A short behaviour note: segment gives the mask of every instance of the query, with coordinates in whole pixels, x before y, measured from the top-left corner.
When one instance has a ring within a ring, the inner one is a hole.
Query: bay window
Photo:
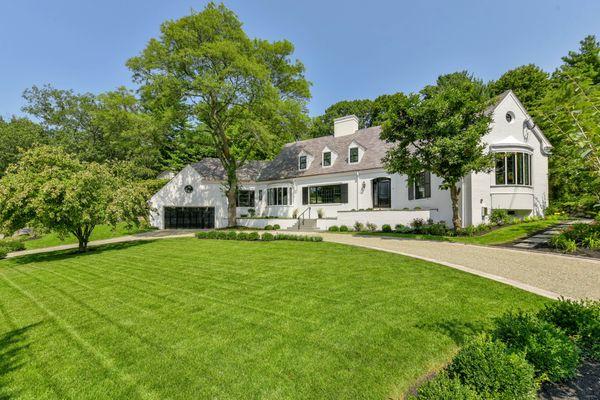
[[[495,181],[496,185],[510,185],[531,186],[531,154],[522,152],[507,152],[505,153],[496,153],[495,176]]]

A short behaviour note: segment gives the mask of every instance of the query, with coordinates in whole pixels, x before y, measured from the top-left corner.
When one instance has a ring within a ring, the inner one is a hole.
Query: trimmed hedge
[[[392,232],[392,229],[390,225],[389,224],[386,224],[382,225],[382,232],[388,233]]]
[[[196,233],[196,238],[201,239],[231,240],[246,241],[265,241],[284,240],[301,241],[320,242],[324,239],[320,236],[313,236],[289,234],[274,234],[267,232],[263,233],[262,235],[257,232],[247,232],[243,231],[239,232],[233,231],[227,231],[213,230],[211,231],[201,231]]]
[[[417,399],[421,400],[479,400],[480,398],[472,388],[463,384],[458,378],[450,378],[446,372],[442,371],[441,373],[421,386],[418,390],[418,397],[413,396],[408,398],[411,400]]]
[[[534,375],[534,369],[521,354],[507,352],[506,346],[501,342],[491,340],[489,336],[481,335],[468,344],[459,351],[448,368],[449,376],[458,378],[462,383],[471,387],[484,399],[505,400],[526,400],[535,399],[537,386]]]
[[[496,320],[496,327],[492,333],[492,337],[505,343],[509,351],[524,354],[526,359],[534,366],[536,375],[539,379],[557,382],[574,376],[581,361],[579,349],[573,341],[562,331],[550,323],[539,319],[532,315],[521,312],[508,312]]]
[[[349,230],[348,226],[344,225],[342,225],[339,227],[339,231],[342,232],[348,232]]]
[[[337,226],[335,225],[328,227],[328,231],[335,232],[339,231],[341,229]]]

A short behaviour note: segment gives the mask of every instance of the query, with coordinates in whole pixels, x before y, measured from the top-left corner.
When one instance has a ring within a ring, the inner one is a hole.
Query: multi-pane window
[[[351,147],[349,151],[349,162],[352,163],[357,163],[359,158],[359,151],[358,147]]]
[[[431,197],[431,176],[430,172],[422,172],[415,177],[416,178],[411,183],[409,179],[409,200],[422,199]]]
[[[237,206],[240,207],[254,207],[255,205],[255,192],[252,190],[238,190]]]
[[[520,152],[511,152],[509,153],[497,153],[496,158],[495,179],[496,185],[522,185],[527,186],[531,185],[531,154]]]
[[[323,155],[323,166],[326,167],[331,166],[331,152],[324,152]]]
[[[330,185],[306,187],[303,188],[302,197],[303,203],[304,205],[311,204],[323,204],[348,203],[348,184],[338,184],[336,185]]]
[[[301,170],[305,170],[307,167],[307,156],[304,155],[299,157],[299,169]]]
[[[288,188],[284,187],[280,187],[276,188],[269,188],[267,191],[267,205],[287,205],[291,203],[291,189],[288,194]]]

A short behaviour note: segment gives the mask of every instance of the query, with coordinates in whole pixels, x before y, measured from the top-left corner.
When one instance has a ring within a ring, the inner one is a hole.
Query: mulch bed
[[[538,399],[543,400],[596,400],[600,399],[600,362],[585,361],[580,368],[576,377],[569,381],[561,383],[544,383],[538,395]]]

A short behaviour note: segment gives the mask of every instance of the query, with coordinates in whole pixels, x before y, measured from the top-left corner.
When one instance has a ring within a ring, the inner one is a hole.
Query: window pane
[[[282,193],[283,193],[282,197],[282,201],[281,205],[286,205],[288,204],[287,193],[287,188],[282,188]]]
[[[530,185],[530,157],[532,157],[528,154],[525,154],[524,161],[524,179],[525,185]]]
[[[515,184],[515,154],[513,153],[509,153],[506,158],[507,178],[507,184],[511,185]]]
[[[505,156],[507,156],[503,153],[499,153],[501,154],[497,154],[496,159],[496,184],[499,185],[504,185],[505,183]]]
[[[325,152],[323,155],[323,166],[330,166],[331,164],[331,152]]]
[[[518,153],[516,154],[517,160],[517,184],[522,185],[524,180],[523,177],[524,173],[523,158],[523,153]]]
[[[350,162],[353,163],[358,162],[358,148],[355,147],[350,149]]]
[[[299,162],[299,169],[306,169],[307,163],[307,157],[305,156],[301,156]]]

